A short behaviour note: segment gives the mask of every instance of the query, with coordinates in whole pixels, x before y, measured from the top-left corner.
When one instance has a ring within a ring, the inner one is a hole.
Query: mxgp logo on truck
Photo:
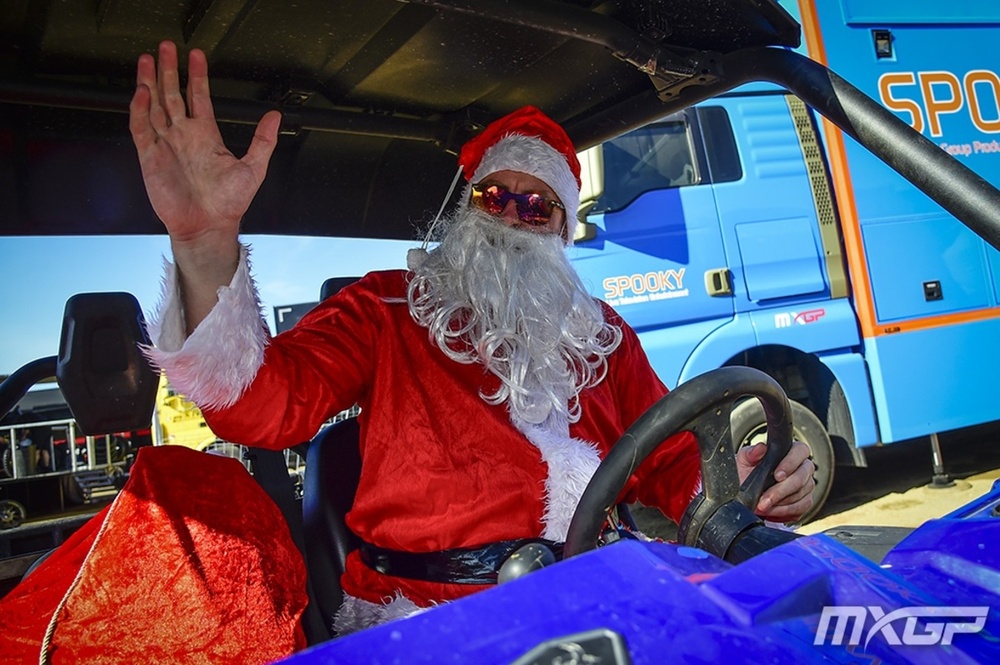
[[[782,328],[789,327],[793,325],[804,325],[816,322],[826,314],[825,308],[819,308],[798,312],[779,312],[774,315],[774,323],[776,328]]]
[[[880,634],[886,643],[892,646],[919,646],[950,645],[955,635],[961,633],[978,634],[984,627],[989,610],[988,606],[965,606],[953,607],[919,606],[901,608],[888,613],[878,606],[825,606],[822,611],[814,642],[816,646],[828,643],[834,646],[860,646],[864,635],[863,649],[867,647],[872,638]],[[874,623],[865,631],[866,621],[870,613]]]
[[[941,117],[966,111],[974,128],[985,134],[1000,134],[1000,76],[991,70],[977,69],[960,76],[948,71],[891,72],[878,77],[878,90],[882,104],[888,109],[904,114],[904,118],[915,130],[936,138],[944,136]],[[939,142],[940,147],[950,154],[968,156],[974,154],[991,153],[1000,154],[1000,141],[984,136],[982,140],[965,140],[961,142]]]
[[[685,268],[681,268],[607,277],[601,282],[605,290],[604,299],[610,306],[617,306],[683,297],[689,296],[689,291],[684,285]]]

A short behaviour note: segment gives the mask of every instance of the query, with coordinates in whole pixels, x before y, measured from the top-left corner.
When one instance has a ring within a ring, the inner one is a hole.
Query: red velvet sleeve
[[[272,449],[282,449],[309,440],[329,418],[363,400],[371,381],[375,363],[375,344],[386,318],[385,307],[407,305],[390,303],[385,299],[390,295],[398,299],[402,295],[404,272],[372,273],[319,304],[291,329],[276,336],[266,348],[263,361],[253,381],[232,407],[204,412],[206,422],[219,437],[232,442]]]
[[[700,485],[700,458],[694,436],[688,432],[681,432],[665,440],[639,467],[627,486],[624,498],[628,502],[640,501],[645,505],[659,508],[667,517],[678,522]],[[612,382],[623,426],[627,429],[656,402],[667,394],[668,390],[653,370],[634,330],[608,307],[606,314],[608,320],[620,326],[623,334],[621,345],[609,363],[609,378]]]

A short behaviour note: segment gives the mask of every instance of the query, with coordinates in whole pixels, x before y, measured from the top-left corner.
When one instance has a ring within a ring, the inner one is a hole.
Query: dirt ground
[[[929,438],[919,439],[866,449],[868,468],[837,467],[830,498],[814,520],[798,529],[800,533],[811,534],[842,525],[874,525],[915,527],[930,519],[940,517],[987,493],[1000,476],[1000,425],[992,424],[967,430],[939,434],[944,473],[955,483],[948,487],[938,488],[931,482],[934,474],[932,448]]]
[[[938,488],[926,484],[901,492],[893,492],[853,508],[815,520],[798,528],[798,533],[809,534],[819,533],[833,527],[845,525],[871,525],[916,527],[930,519],[941,517],[987,493],[1000,476],[1000,469],[994,469],[955,481],[950,487]]]

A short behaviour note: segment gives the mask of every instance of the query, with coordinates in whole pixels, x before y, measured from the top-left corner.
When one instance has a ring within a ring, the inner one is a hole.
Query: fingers
[[[807,494],[805,497],[793,503],[776,506],[766,513],[760,513],[761,516],[770,521],[783,523],[796,521],[812,507],[813,501],[811,494]]]
[[[147,54],[143,54],[139,57],[137,65],[137,95],[132,99],[134,103],[137,97],[143,101],[142,108],[145,112],[141,115],[156,133],[162,133],[173,123],[186,117],[186,106],[179,87],[178,59],[176,45],[168,40],[159,44],[158,53],[158,60]],[[144,87],[149,90],[147,103],[145,93],[138,93]],[[207,63],[202,71],[207,75]],[[133,127],[133,136],[139,128]],[[207,89],[207,79],[205,85]]]
[[[763,459],[767,452],[767,443],[759,443],[757,444],[743,448],[746,452],[746,456],[745,458],[747,462],[753,465],[757,464]]]
[[[775,479],[780,482],[795,472],[810,455],[810,449],[806,444],[800,441],[793,441],[792,445],[786,455],[779,463],[775,469],[774,474]]]
[[[156,142],[156,134],[150,122],[150,103],[152,94],[149,87],[144,84],[139,84],[129,106],[129,127],[137,150],[141,154],[147,151]]]
[[[767,448],[766,444],[761,443],[750,446],[745,446],[737,450],[736,459],[738,477],[741,484],[749,477],[753,470],[766,454]]]
[[[159,68],[158,85],[161,104],[171,123],[186,117],[187,113],[185,102],[180,90],[177,49],[175,43],[168,41],[160,42],[159,51]]]
[[[781,521],[794,520],[806,511],[812,504],[812,492],[815,487],[815,481],[813,477],[815,467],[812,461],[806,457],[792,473],[764,492],[757,506],[757,513],[768,518]]]
[[[180,92],[177,48],[173,42],[164,41],[158,47],[158,61],[148,54],[143,54],[139,57],[137,67],[136,92],[130,105],[130,129],[138,149],[144,150],[172,125],[185,118],[187,114],[185,99]],[[215,120],[210,94],[207,61],[204,51],[193,49],[189,56],[189,71],[187,95],[191,108],[191,117]]]
[[[154,58],[148,54],[143,54],[138,58],[137,67],[136,92],[130,105],[130,129],[138,145],[144,145],[151,141],[155,142],[156,134],[165,129],[167,125],[166,118],[158,101],[157,93],[156,66]]]
[[[192,118],[214,118],[214,111],[211,100],[209,84],[207,59],[203,51],[199,49],[194,49],[189,53],[187,96]]]

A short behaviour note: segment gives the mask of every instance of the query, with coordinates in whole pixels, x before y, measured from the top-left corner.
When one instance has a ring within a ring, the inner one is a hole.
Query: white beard
[[[462,206],[446,224],[447,231],[439,246],[410,265],[415,275],[408,288],[408,301],[412,318],[428,329],[431,340],[448,356],[459,363],[481,363],[502,382],[497,392],[481,395],[489,404],[507,404],[512,421],[520,427],[526,424],[561,431],[580,418],[579,394],[584,388],[598,384],[607,372],[607,358],[621,342],[621,330],[605,322],[600,305],[590,297],[566,256],[560,236],[513,229],[484,212]]]
[[[600,305],[589,296],[565,255],[560,237],[509,228],[496,218],[463,206],[447,223],[449,229],[438,247],[428,253],[414,251],[409,258],[414,276],[406,292],[411,314],[417,323],[427,328],[431,340],[450,358],[464,364],[480,363],[501,381],[496,392],[479,394],[488,404],[506,404],[511,421],[539,451],[547,469],[541,536],[563,543],[579,499],[601,461],[596,444],[569,436],[569,423],[580,420],[579,392],[602,381],[607,371],[607,357],[621,344],[622,330],[605,322]]]

